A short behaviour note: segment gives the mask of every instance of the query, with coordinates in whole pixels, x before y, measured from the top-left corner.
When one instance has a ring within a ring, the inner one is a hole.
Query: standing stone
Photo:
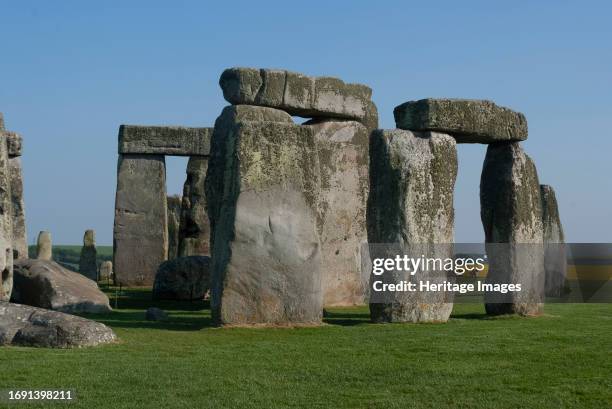
[[[151,155],[119,155],[117,186],[115,208],[114,237],[114,266],[116,279],[120,284],[128,286],[152,286],[158,266],[168,258],[167,200],[165,184],[165,156]]]
[[[306,122],[314,131],[320,164],[321,180],[321,192],[319,196],[319,210],[321,214],[318,225],[321,243],[321,271],[323,283],[324,306],[339,306],[360,305],[365,302],[368,288],[369,271],[361,272],[361,253],[363,245],[367,243],[366,220],[366,210],[368,191],[368,132],[365,126],[355,121],[326,120]]]
[[[5,134],[0,132],[0,136],[3,139],[0,144],[0,300],[8,301],[11,297],[13,278],[13,260],[12,237],[13,230],[12,221],[11,195],[10,176],[10,169],[8,151]]]
[[[504,294],[488,292],[485,295],[485,307],[488,314],[495,315],[516,313],[522,315],[536,315],[542,312],[545,277],[544,264],[542,211],[537,170],[531,158],[524,152],[519,143],[498,143],[489,145],[484,163],[480,186],[481,216],[484,228],[489,266],[486,282],[493,284],[521,284],[521,291]]]
[[[28,258],[28,249],[26,233],[25,216],[25,206],[23,196],[23,179],[21,157],[12,157],[8,159],[9,165],[11,189],[12,215],[13,220],[12,222],[13,230],[12,235],[13,255],[15,259],[24,259]]]
[[[454,225],[453,191],[457,173],[457,163],[456,142],[451,136],[432,132],[419,133],[402,130],[375,130],[370,137],[370,192],[368,200],[367,217],[368,241],[372,247],[381,244],[394,245],[387,257],[395,257],[398,251],[411,257],[419,257],[424,254],[429,257],[444,258],[453,256],[452,249]],[[371,320],[377,322],[447,322],[453,307],[453,294],[442,292],[398,292],[391,294],[386,294],[377,299],[371,294],[370,305]],[[394,271],[388,279],[395,283],[402,281],[427,281],[438,283],[450,279],[443,271],[419,271],[412,278],[407,271]]]
[[[81,250],[79,265],[79,272],[86,277],[97,282],[97,252],[95,242],[95,234],[94,230],[85,230],[83,241],[83,246]]]
[[[187,167],[187,176],[184,185],[180,221],[179,246],[179,254],[181,257],[192,256],[203,256],[210,255],[210,224],[206,207],[205,182],[208,164],[208,159],[204,157],[195,157],[190,157]]]
[[[250,121],[245,118],[257,116],[252,113],[262,109],[227,107],[217,120],[211,144],[211,160],[206,182],[206,189],[210,215],[214,223],[211,305],[213,320],[217,325],[316,325],[322,322],[322,298],[320,268],[320,244],[317,232],[317,208],[320,183],[318,157],[312,128],[291,123]],[[262,110],[260,115],[270,115],[269,111]],[[213,190],[223,195],[209,195]],[[240,118],[240,111],[245,112],[244,118]]]
[[[40,231],[37,240],[37,259],[42,260],[52,260],[52,244],[51,233],[47,231]]]
[[[168,226],[168,260],[172,260],[178,256],[180,223],[181,207],[182,198],[177,195],[167,196],[167,202],[168,210],[167,208]]]
[[[107,260],[101,263],[99,271],[100,271],[99,276],[101,281],[106,281],[113,280],[113,267],[112,262]]]
[[[455,137],[458,143],[491,143],[505,141],[521,141],[527,139],[528,135],[527,121],[524,115],[486,100],[450,99],[438,99],[431,98],[415,101],[410,101],[400,105],[393,110],[397,128],[418,131],[435,131],[447,133]]]
[[[541,185],[540,190],[542,206],[543,235],[545,254],[545,272],[546,276],[545,280],[546,296],[557,297],[561,296],[565,284],[565,280],[567,273],[567,257],[564,233],[559,214],[557,201],[554,189],[548,185]]]

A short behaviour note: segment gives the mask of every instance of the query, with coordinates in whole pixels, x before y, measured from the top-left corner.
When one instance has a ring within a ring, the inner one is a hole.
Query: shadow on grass
[[[323,320],[326,324],[342,326],[353,326],[367,324],[371,323],[369,313],[365,312],[339,311],[334,311],[324,310],[324,316]]]

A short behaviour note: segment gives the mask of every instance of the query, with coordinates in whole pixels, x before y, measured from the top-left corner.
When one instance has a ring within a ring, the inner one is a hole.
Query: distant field
[[[211,327],[210,311],[206,302],[152,302],[149,290],[130,290],[117,297],[118,308],[110,314],[90,317],[110,325],[121,339],[118,344],[78,350],[55,350],[9,347],[0,350],[1,367],[0,388],[73,388],[78,396],[72,408],[170,408],[481,408],[612,408],[612,304],[558,304],[546,306],[545,315],[538,318],[486,317],[482,305],[456,305],[451,320],[445,324],[370,324],[367,307],[330,309],[323,327],[292,329],[232,329]],[[149,322],[144,319],[144,309],[153,305],[165,309],[171,317],[168,322]],[[108,293],[114,306],[116,290],[110,289]],[[32,409],[45,406],[28,404]]]
[[[78,270],[81,249],[82,245],[53,245],[53,259],[64,266],[76,271]],[[112,261],[113,253],[113,246],[96,246],[97,254],[97,261],[98,265],[107,260]],[[31,244],[28,248],[29,256],[34,259],[36,255],[36,246]]]

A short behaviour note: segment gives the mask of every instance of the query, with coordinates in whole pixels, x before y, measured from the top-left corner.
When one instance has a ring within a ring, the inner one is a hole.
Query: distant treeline
[[[52,247],[53,256],[53,260],[57,262],[65,267],[78,272],[81,249],[81,246],[75,245],[59,245]],[[96,257],[98,268],[102,262],[107,260],[112,261],[113,254],[113,250],[112,246],[96,246],[97,253],[97,257]],[[30,245],[28,248],[29,258],[36,258],[36,245]]]

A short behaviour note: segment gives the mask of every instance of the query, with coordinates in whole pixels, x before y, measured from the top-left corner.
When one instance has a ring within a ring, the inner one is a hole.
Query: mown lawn
[[[481,305],[456,305],[452,319],[446,324],[394,325],[375,325],[368,322],[367,308],[333,309],[328,312],[325,326],[318,328],[280,329],[223,329],[210,327],[210,314],[204,303],[152,303],[147,291],[132,291],[117,299],[119,308],[109,315],[95,317],[112,327],[121,340],[118,344],[79,350],[50,350],[11,347],[0,349],[0,389],[64,388],[76,390],[78,400],[71,408],[224,408],[577,408],[612,408],[612,305],[548,305],[545,316],[537,318],[487,318]],[[155,304],[169,312],[171,321],[159,323],[144,321],[144,308]],[[19,407],[44,407],[40,405],[25,404]]]

